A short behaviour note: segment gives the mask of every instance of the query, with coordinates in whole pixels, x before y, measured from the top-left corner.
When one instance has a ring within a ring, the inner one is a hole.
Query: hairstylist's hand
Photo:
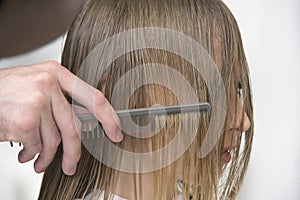
[[[26,162],[32,160],[37,153],[40,153],[34,164],[35,172],[43,172],[52,160],[59,144],[62,142],[64,153],[63,155],[62,168],[65,174],[70,175],[75,174],[77,163],[79,161],[81,150],[81,142],[78,134],[81,130],[81,124],[78,118],[73,113],[72,107],[65,98],[64,93],[70,95],[78,102],[85,106],[88,110],[92,112],[101,123],[107,135],[112,141],[117,142],[122,140],[122,134],[118,127],[113,109],[102,93],[85,83],[56,62],[52,61],[24,67],[16,67],[4,69],[0,69],[0,141],[13,141],[23,143],[24,148],[20,152],[18,158],[20,162]],[[78,90],[73,92],[75,83]]]

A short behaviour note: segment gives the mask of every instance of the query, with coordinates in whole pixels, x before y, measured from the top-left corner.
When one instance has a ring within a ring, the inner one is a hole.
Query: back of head
[[[125,136],[124,141],[119,144],[113,144],[103,135],[106,140],[100,139],[90,142],[83,141],[81,158],[74,176],[65,176],[60,169],[63,149],[59,149],[53,161],[45,172],[39,199],[68,199],[83,198],[89,194],[96,196],[100,194],[96,191],[105,191],[105,198],[117,193],[116,186],[124,175],[131,174],[133,179],[131,199],[147,199],[143,192],[146,187],[153,187],[151,199],[177,199],[180,194],[185,199],[234,199],[241,186],[249,160],[253,134],[253,114],[247,62],[244,53],[240,34],[234,18],[228,8],[219,0],[189,0],[185,1],[171,0],[87,0],[76,17],[69,31],[62,58],[62,64],[85,81],[101,90],[116,110],[152,107],[158,104],[163,106],[204,102],[212,103],[213,99],[220,98],[212,93],[212,85],[220,84],[224,85],[225,91],[226,106],[237,108],[237,98],[235,94],[238,84],[243,91],[243,109],[250,118],[251,125],[246,134],[238,137],[238,146],[232,154],[232,160],[228,163],[223,162],[221,156],[224,150],[224,133],[220,136],[207,155],[199,158],[199,153],[210,124],[207,113],[199,112],[184,114],[130,118],[137,125],[133,128],[127,123],[123,124]],[[222,83],[214,83],[214,77],[209,79],[202,76],[211,77],[209,68],[213,66],[222,76]],[[143,181],[146,175],[151,174],[150,184]],[[128,151],[133,153],[130,162],[126,156]],[[140,155],[147,155],[146,159],[139,159]],[[231,117],[225,113],[227,121]],[[110,160],[111,165],[106,164],[106,160]],[[134,169],[128,170],[129,164]]]

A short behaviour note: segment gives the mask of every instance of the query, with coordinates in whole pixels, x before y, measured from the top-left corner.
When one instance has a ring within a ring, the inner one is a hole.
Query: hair
[[[179,196],[178,185],[180,185],[183,199],[235,199],[241,187],[249,161],[251,150],[253,134],[253,109],[248,67],[238,26],[231,12],[221,0],[91,0],[87,0],[81,9],[69,30],[62,58],[62,64],[75,74],[80,75],[83,80],[98,88],[112,104],[116,110],[150,107],[155,104],[166,105],[175,105],[181,103],[176,94],[181,93],[186,95],[186,90],[172,73],[165,73],[163,66],[169,66],[168,70],[179,72],[189,83],[196,93],[198,102],[212,102],[207,86],[200,73],[194,68],[190,62],[180,56],[162,49],[146,48],[133,50],[116,58],[108,67],[103,68],[100,62],[108,60],[118,50],[114,48],[109,49],[108,56],[98,52],[96,61],[93,60],[92,73],[86,68],[82,67],[91,52],[102,42],[119,33],[138,28],[153,27],[158,27],[179,32],[188,36],[201,45],[212,59],[220,72],[225,87],[227,107],[233,106],[237,110],[238,96],[236,90],[240,84],[243,94],[243,110],[248,116],[250,120],[250,127],[245,134],[240,134],[238,138],[238,148],[233,152],[231,162],[224,164],[221,160],[221,155],[223,151],[224,133],[220,138],[209,154],[199,159],[199,152],[209,126],[209,120],[206,112],[157,116],[153,119],[142,117],[132,119],[139,125],[151,124],[149,131],[159,132],[150,138],[139,138],[125,134],[124,140],[120,144],[116,144],[119,148],[134,152],[152,152],[170,144],[178,132],[182,134],[180,140],[186,140],[182,136],[192,132],[196,132],[195,138],[180,158],[175,160],[168,165],[158,168],[151,174],[152,183],[143,182],[144,175],[149,173],[142,173],[145,163],[140,162],[134,165],[137,169],[137,173],[132,173],[132,193],[129,199],[146,199],[144,190],[151,186],[154,199],[175,199]],[[92,154],[86,145],[82,145],[82,155],[77,167],[76,175],[70,176],[64,175],[61,168],[63,149],[60,145],[53,161],[45,171],[39,196],[42,200],[85,198],[89,193],[94,197],[100,196],[98,191],[104,191],[104,198],[109,200],[116,192],[117,185],[123,173],[117,169],[122,162],[122,151],[116,152],[108,147],[108,143],[96,139],[92,145],[96,153]],[[151,161],[157,165],[166,161],[170,155],[177,151],[176,147],[171,149]],[[108,166],[98,160],[96,156],[101,154],[101,160],[108,158],[116,153],[116,159],[112,166]],[[159,34],[152,42],[157,43],[166,42],[170,44],[178,42]],[[142,35],[123,41],[125,46],[145,39]],[[143,68],[135,73],[130,73],[139,66],[148,64],[155,67]],[[155,82],[153,78],[160,80],[164,79],[170,84],[166,86]],[[178,52],[189,52],[184,47],[178,46]],[[113,94],[119,83],[122,92]],[[135,135],[142,134],[142,129],[137,129]],[[142,82],[147,83],[136,88],[136,84]],[[232,116],[227,113],[226,120],[230,120]],[[129,74],[129,80],[121,78]],[[197,59],[197,51],[192,58]],[[175,92],[168,87],[175,88]],[[119,80],[124,80],[120,85]]]

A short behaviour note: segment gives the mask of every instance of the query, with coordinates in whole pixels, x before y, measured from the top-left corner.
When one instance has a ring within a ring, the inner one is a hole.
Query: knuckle
[[[70,131],[66,133],[67,135],[67,139],[69,143],[72,142],[72,144],[71,144],[73,148],[72,149],[74,150],[70,151],[64,151],[64,153],[69,160],[75,161],[77,162],[80,158],[81,154],[81,150],[80,145],[81,145],[79,135],[74,131]]]
[[[72,152],[67,154],[65,151],[65,153],[68,158],[68,160],[74,161],[77,162],[80,160],[81,155],[81,151],[77,151],[79,152]]]
[[[24,133],[28,134],[32,132],[36,128],[38,124],[38,120],[36,116],[32,115],[27,115],[27,117],[22,116],[18,117],[15,118],[13,123],[15,128],[15,131],[21,134]]]
[[[76,128],[77,126],[75,122],[76,121],[71,120],[69,121],[67,121],[66,124],[68,124],[64,129],[62,133],[60,134],[64,134],[62,135],[66,137],[64,138],[67,138],[72,141],[76,141],[77,139],[78,138],[79,138],[78,132]]]
[[[24,105],[28,108],[36,109],[39,110],[44,108],[48,105],[49,101],[48,97],[44,94],[41,92],[34,92],[36,93],[32,93],[29,97],[27,97],[26,101],[24,101],[26,105]],[[32,112],[31,110],[30,112]]]
[[[97,109],[99,107],[104,107],[105,109],[106,102],[107,104],[106,99],[102,92],[98,91],[96,91],[95,96],[95,108]]]
[[[54,151],[55,152],[56,151],[58,147],[61,142],[61,138],[58,136],[54,137],[51,142],[50,140],[49,142],[49,147],[50,151]]]
[[[47,96],[40,92],[33,92],[35,93],[31,93],[31,95],[26,97],[27,98],[23,99],[22,105],[18,110],[18,111],[14,113],[13,124],[14,124],[14,128],[22,132],[29,132],[31,131],[39,125],[40,121],[40,113],[41,113],[48,107],[46,106],[50,106],[50,101]]]
[[[75,125],[77,129],[76,130],[77,133],[80,133],[82,130],[82,126],[83,126],[80,120],[77,120],[77,123]]]
[[[42,72],[38,73],[35,77],[35,80],[34,80],[38,87],[39,86],[41,88],[45,89],[49,89],[48,90],[52,88],[57,87],[57,81],[55,77],[49,73],[47,72]]]
[[[50,70],[57,70],[61,65],[60,66],[59,62],[52,60],[48,61],[47,61],[44,63],[45,67],[46,67]]]
[[[57,147],[61,142],[61,136],[60,138],[59,133],[56,138],[55,136],[55,141],[54,142]]]
[[[29,153],[30,151],[30,154],[35,155],[37,153],[41,152],[42,150],[42,144],[39,142],[38,142],[34,144],[30,147]]]
[[[79,138],[78,134],[76,130],[76,126],[72,125],[70,126],[69,127],[69,131],[66,133],[68,137],[68,139],[69,137],[72,141],[77,139],[78,138]]]
[[[43,144],[39,143],[36,148],[36,149],[38,153],[42,151],[42,145]]]

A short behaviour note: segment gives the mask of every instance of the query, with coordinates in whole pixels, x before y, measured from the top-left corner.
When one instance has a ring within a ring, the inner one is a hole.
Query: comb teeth
[[[91,119],[87,120],[83,120],[82,123],[82,128],[81,139],[89,140],[90,139],[100,138],[104,137],[104,132],[100,123],[95,119]]]
[[[127,118],[129,117],[142,116],[168,115],[183,113],[200,112],[207,112],[208,116],[209,120],[210,119],[211,109],[210,104],[206,102],[202,103],[188,104],[182,105],[178,105],[159,107],[144,108],[136,109],[122,110],[116,111],[116,113],[120,119],[121,122]],[[82,123],[82,128],[81,139],[90,140],[96,139],[97,138],[101,138],[105,137],[104,132],[102,126],[95,117],[91,114],[83,114],[78,116]]]

